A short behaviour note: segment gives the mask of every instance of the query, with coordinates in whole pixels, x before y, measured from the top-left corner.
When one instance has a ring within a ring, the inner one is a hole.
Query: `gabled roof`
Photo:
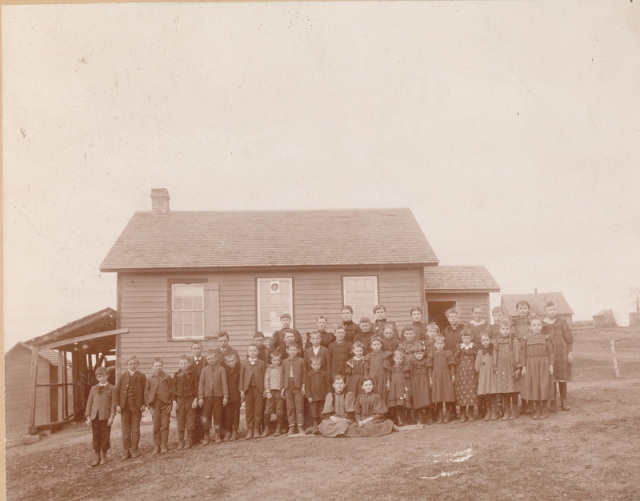
[[[605,315],[612,315],[613,317],[613,311],[610,309],[605,309],[592,316],[592,318],[594,318]]]
[[[38,355],[52,365],[58,366],[58,352],[54,350],[43,348],[38,351]],[[31,347],[23,342],[19,342],[11,348],[5,355],[5,358],[11,353],[18,348],[22,348],[31,352]],[[67,362],[70,364],[70,361]]]
[[[426,265],[437,264],[438,260],[411,211],[406,209],[357,209],[345,210],[201,212],[189,211],[177,211],[161,214],[150,212],[136,212],[100,266],[102,272],[136,269],[221,268],[291,266],[401,265],[406,264]]]
[[[557,315],[571,315],[574,313],[561,292],[553,292],[549,293],[521,294],[502,294],[502,302],[510,317],[518,315],[516,305],[521,300],[527,301],[531,306],[531,308],[537,310],[541,315],[544,311],[544,306],[546,302],[551,301],[556,304]]]
[[[38,346],[47,345],[56,341],[70,340],[88,334],[114,330],[116,325],[116,311],[111,308],[106,308],[95,313],[86,316],[48,333],[30,340],[25,343],[28,345]]]
[[[467,291],[471,290],[475,291],[496,292],[500,292],[500,287],[485,266],[480,265],[476,266],[462,266],[441,265],[433,267],[425,267],[424,274],[426,291]]]

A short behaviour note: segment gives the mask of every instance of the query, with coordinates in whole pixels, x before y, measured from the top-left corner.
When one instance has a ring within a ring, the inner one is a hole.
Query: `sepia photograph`
[[[86,3],[1,5],[4,403],[4,498],[11,501],[230,500],[497,500],[630,501],[640,499],[640,36],[639,2],[448,1]]]

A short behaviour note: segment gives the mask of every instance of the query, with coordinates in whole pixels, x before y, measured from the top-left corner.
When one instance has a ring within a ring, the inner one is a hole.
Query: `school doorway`
[[[427,307],[428,319],[429,323],[435,322],[439,326],[441,333],[449,324],[449,323],[446,317],[446,311],[451,308],[456,308],[456,301],[427,301]]]

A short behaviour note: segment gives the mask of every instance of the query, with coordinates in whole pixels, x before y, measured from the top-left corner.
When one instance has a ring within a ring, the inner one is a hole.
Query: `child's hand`
[[[305,385],[302,385],[301,392],[301,396],[305,396]]]
[[[272,392],[266,392],[266,394],[265,395],[267,399],[269,399],[273,398],[272,394],[270,393]]]
[[[522,367],[521,374],[522,376],[526,375],[526,368],[524,367]]]
[[[388,392],[390,388],[390,381],[387,381],[386,384],[386,388]]]
[[[198,405],[198,400],[197,398],[195,399],[194,400],[192,404],[192,409],[197,409]]]
[[[118,406],[116,408],[117,413],[121,413],[121,408],[122,407]]]
[[[204,400],[203,398],[199,398],[198,401],[198,406],[202,408],[204,405]]]
[[[141,412],[144,412],[146,407],[147,406],[143,405],[141,407]]]
[[[331,417],[330,415],[330,420],[335,423],[336,423],[340,420],[339,419],[337,416],[333,415]]]
[[[114,416],[110,416],[110,419],[109,417],[107,425],[110,426],[113,424]]]
[[[228,397],[226,396],[224,397],[223,398],[223,406],[226,406],[228,402]]]
[[[246,400],[245,399],[245,395],[244,391],[240,391],[240,393],[242,401]]]
[[[155,409],[152,407],[148,407],[148,409],[150,412],[153,418],[154,416],[155,418]]]
[[[358,426],[361,427],[363,427],[365,423],[364,422],[363,420],[359,420],[358,422]]]
[[[433,383],[432,378],[429,378],[429,386],[432,387],[433,385]]]
[[[285,398],[285,391],[283,388],[281,391],[281,398]]]
[[[171,413],[173,406],[174,405],[168,405],[167,408],[166,412],[167,414],[171,414]]]
[[[87,416],[86,423],[87,426],[91,426],[91,420],[90,416]]]
[[[568,363],[571,364],[573,363],[573,354],[574,353],[570,352],[568,354]]]
[[[454,375],[452,375],[452,383],[455,383],[455,380],[456,376]]]
[[[309,396],[308,401],[311,405],[313,403],[313,399],[314,398],[310,397]]]
[[[553,365],[550,365],[549,370],[549,374],[552,375],[554,374],[554,370]]]

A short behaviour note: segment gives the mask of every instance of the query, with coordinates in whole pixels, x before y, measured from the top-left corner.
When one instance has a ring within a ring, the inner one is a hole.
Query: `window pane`
[[[180,312],[174,312],[172,316],[172,322],[174,326],[177,325],[182,325],[183,321],[182,313]]]
[[[188,311],[193,309],[193,298],[191,297],[185,297],[183,300],[183,310]]]
[[[196,310],[203,310],[203,296],[193,297],[193,309]]]
[[[173,325],[173,329],[172,334],[174,338],[181,337],[183,337],[182,329],[182,325]]]
[[[182,299],[174,296],[173,301],[173,305],[172,307],[174,311],[177,310],[181,310],[182,308]]]

